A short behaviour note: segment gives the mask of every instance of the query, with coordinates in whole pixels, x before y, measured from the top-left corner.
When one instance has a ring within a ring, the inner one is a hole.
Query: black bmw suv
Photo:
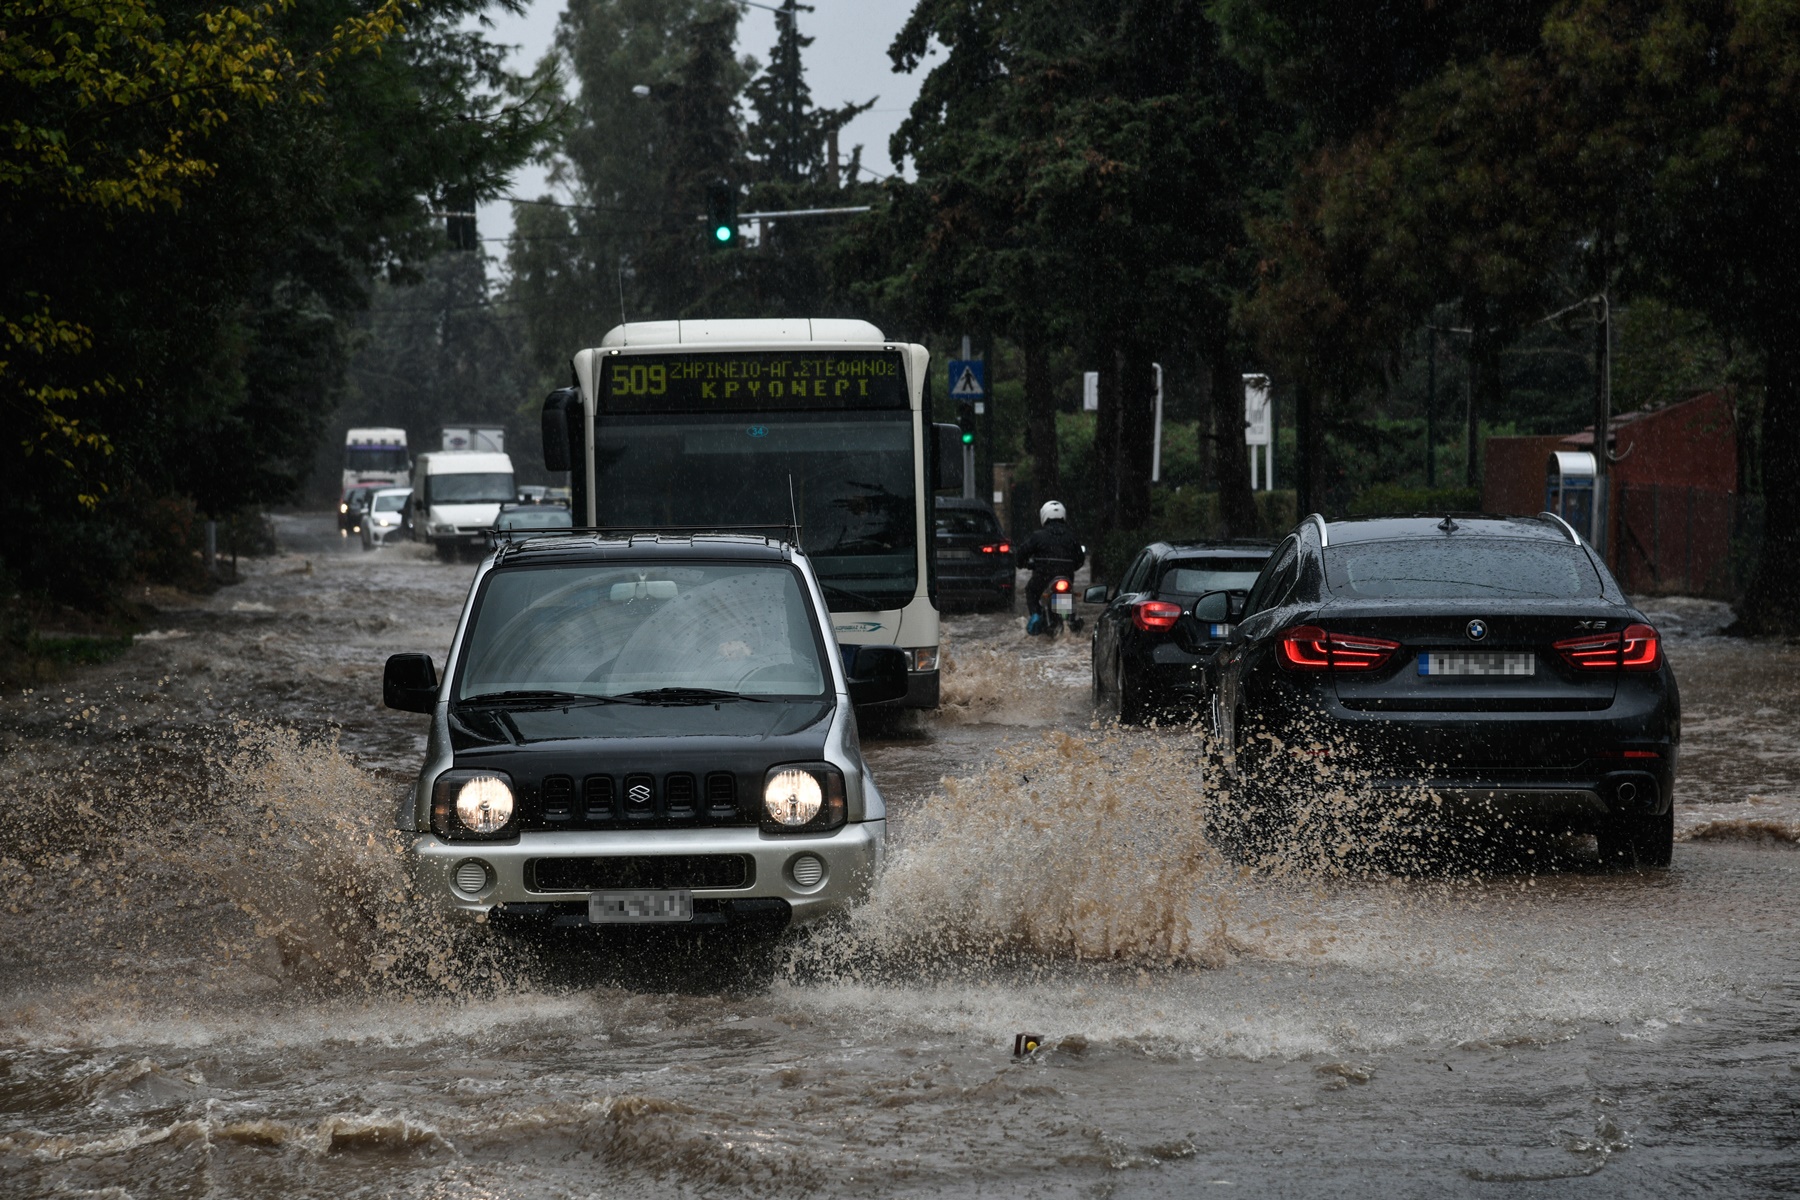
[[[1351,754],[1378,794],[1431,794],[1449,819],[1465,817],[1491,832],[1514,828],[1553,828],[1596,833],[1603,859],[1647,866],[1666,866],[1672,854],[1672,797],[1680,735],[1678,690],[1658,633],[1630,602],[1598,556],[1560,518],[1544,513],[1535,518],[1480,516],[1382,518],[1329,522],[1312,515],[1288,536],[1250,591],[1226,648],[1216,657],[1212,723],[1240,783],[1271,786],[1278,814],[1305,774],[1281,769],[1283,756]]]

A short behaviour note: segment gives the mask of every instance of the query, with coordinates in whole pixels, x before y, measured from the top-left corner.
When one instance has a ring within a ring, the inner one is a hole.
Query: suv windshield
[[[1575,545],[1510,538],[1446,537],[1357,543],[1328,547],[1323,554],[1328,581],[1334,594],[1357,597],[1444,599],[1530,598],[1570,599],[1600,596],[1600,578],[1583,550]]]
[[[462,702],[503,693],[543,692],[605,697],[666,688],[705,689],[741,694],[819,697],[827,687],[820,642],[796,572],[780,564],[727,564],[609,563],[500,570],[490,573],[470,619],[457,695]]]

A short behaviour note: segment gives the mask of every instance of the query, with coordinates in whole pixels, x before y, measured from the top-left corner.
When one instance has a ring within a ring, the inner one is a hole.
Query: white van
[[[516,499],[514,471],[508,454],[465,450],[421,454],[415,462],[412,504],[412,523],[414,540],[430,542],[444,559],[454,558],[463,547],[480,552],[486,550],[486,532],[494,526],[500,505]]]

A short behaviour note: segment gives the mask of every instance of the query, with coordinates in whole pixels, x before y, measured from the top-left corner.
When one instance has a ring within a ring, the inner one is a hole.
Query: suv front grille
[[[758,813],[741,811],[738,806],[739,782],[731,771],[715,771],[704,774],[677,772],[664,775],[636,771],[618,774],[593,774],[577,779],[567,774],[550,775],[540,782],[533,797],[527,792],[519,815],[522,830],[606,830],[626,828],[671,828],[757,825]]]
[[[528,890],[539,892],[561,892],[605,889],[742,888],[751,882],[750,858],[743,855],[691,855],[683,856],[627,856],[579,858],[543,858],[528,861],[525,871]]]

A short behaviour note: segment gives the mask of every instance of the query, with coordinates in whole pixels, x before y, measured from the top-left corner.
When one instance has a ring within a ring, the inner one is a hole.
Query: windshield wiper
[[[624,697],[648,704],[671,705],[698,705],[728,700],[738,701],[762,702],[764,698],[733,691],[694,687],[665,687],[654,689],[648,689],[620,694]]]
[[[829,598],[835,596],[860,605],[864,610],[878,611],[892,606],[868,595],[821,581],[820,586]]]
[[[503,705],[516,705],[535,704],[546,705],[605,704],[623,702],[617,696],[550,690],[510,690],[482,694],[460,700],[458,704],[463,706],[492,704]]]

